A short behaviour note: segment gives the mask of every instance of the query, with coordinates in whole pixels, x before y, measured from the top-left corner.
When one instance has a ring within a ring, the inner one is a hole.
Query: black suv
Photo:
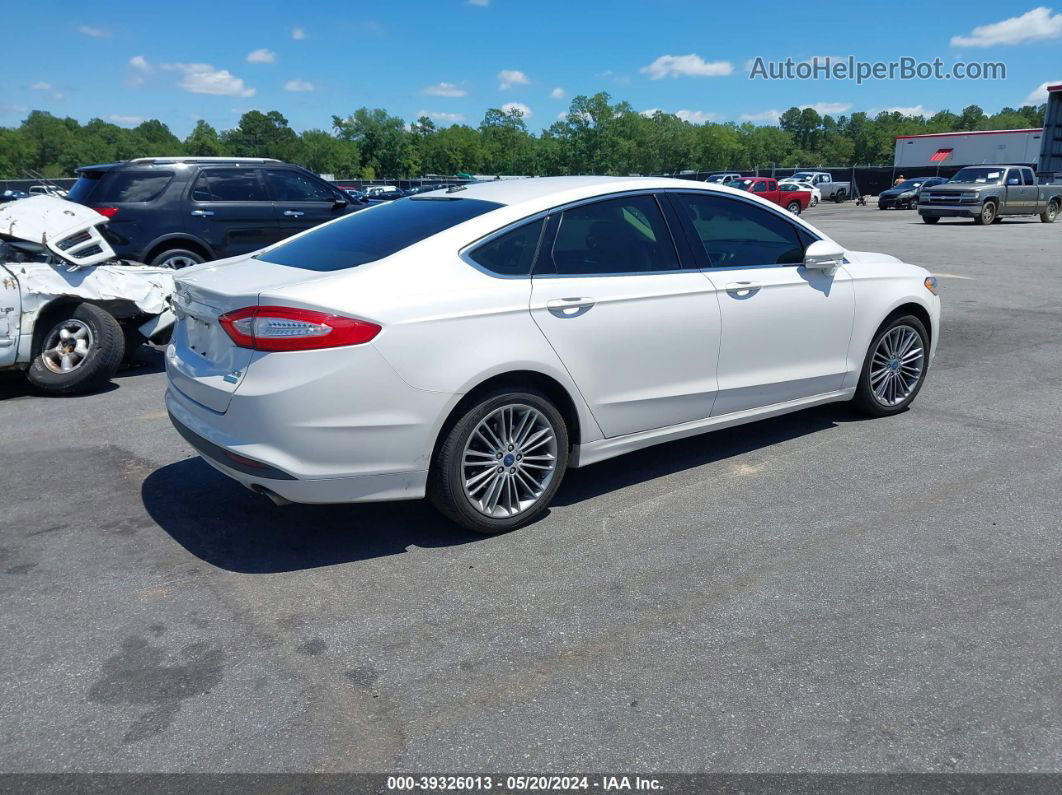
[[[253,158],[166,157],[138,159],[116,163],[87,166],[77,169],[79,178],[69,193],[70,199],[95,209],[110,219],[104,233],[119,257],[174,268],[251,252],[301,231],[358,209],[342,191],[302,168],[273,159]]]

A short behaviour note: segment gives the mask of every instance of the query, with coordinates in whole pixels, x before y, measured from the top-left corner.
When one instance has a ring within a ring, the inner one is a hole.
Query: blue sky
[[[9,52],[0,81],[0,125],[16,125],[31,108],[86,120],[97,117],[127,125],[159,117],[183,137],[200,117],[221,129],[235,126],[240,114],[252,108],[281,111],[296,129],[329,128],[332,113],[346,115],[360,106],[382,107],[411,121],[425,111],[443,125],[456,120],[478,125],[486,108],[517,103],[528,111],[528,124],[535,131],[554,122],[574,95],[604,90],[641,110],[660,109],[700,120],[770,122],[777,111],[806,104],[834,114],[897,108],[931,112],[977,104],[990,112],[1027,101],[1044,84],[1062,83],[1062,8],[972,0],[894,4],[862,2],[710,2],[689,0],[611,0],[607,3],[545,0],[394,0],[375,2],[316,0],[300,3],[113,0],[107,3],[29,2],[5,4]],[[925,60],[1004,61],[1008,78],[996,81],[801,81],[749,81],[747,65],[754,58],[799,60],[850,55],[865,61],[890,60],[906,55]]]

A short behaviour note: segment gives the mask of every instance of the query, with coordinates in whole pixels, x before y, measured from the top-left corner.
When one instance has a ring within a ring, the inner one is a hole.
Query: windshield
[[[401,198],[358,212],[336,222],[322,226],[257,256],[263,261],[315,271],[336,271],[381,259],[456,225],[498,208],[503,205],[482,200],[441,197]]]
[[[792,177],[793,180],[800,181],[809,180],[813,178],[815,172],[796,172]]]
[[[902,190],[912,190],[918,188],[923,184],[924,180],[920,180],[908,179],[894,186],[895,189]]]
[[[1003,173],[1002,169],[997,168],[975,167],[977,168],[963,168],[951,178],[950,182],[961,183],[999,184]]]
[[[713,183],[722,183],[726,179],[725,175],[714,175],[707,178],[706,181]]]

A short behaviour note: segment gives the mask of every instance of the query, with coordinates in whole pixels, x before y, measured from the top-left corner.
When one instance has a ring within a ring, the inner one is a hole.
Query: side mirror
[[[336,209],[341,209],[347,207],[351,203],[347,199],[336,197],[332,206]]]
[[[804,263],[804,268],[830,271],[844,263],[844,249],[833,241],[819,240],[808,246],[805,252]]]

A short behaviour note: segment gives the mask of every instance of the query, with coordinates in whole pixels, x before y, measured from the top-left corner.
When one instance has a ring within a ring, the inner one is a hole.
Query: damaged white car
[[[99,230],[109,219],[89,208],[53,196],[37,196],[0,206],[0,370],[23,369],[31,383],[44,392],[60,394],[83,393],[101,388],[144,341],[166,342],[175,318],[169,305],[173,287],[173,271],[119,260]]]

